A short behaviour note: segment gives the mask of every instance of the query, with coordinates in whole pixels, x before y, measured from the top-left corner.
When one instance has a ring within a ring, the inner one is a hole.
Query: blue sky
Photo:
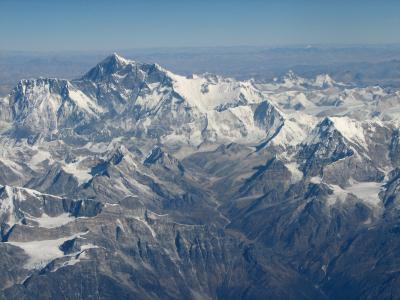
[[[72,50],[106,50],[157,47],[238,46],[236,45],[265,46],[309,44],[379,44],[400,43],[400,35],[398,31],[400,27],[400,1],[384,0],[296,0],[265,1],[249,0],[204,0],[200,1],[182,0],[148,0],[144,1],[112,0],[0,0],[0,50],[29,50],[49,51]]]

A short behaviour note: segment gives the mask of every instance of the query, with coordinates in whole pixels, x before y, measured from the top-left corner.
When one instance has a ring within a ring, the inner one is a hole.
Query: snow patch
[[[39,225],[39,227],[46,228],[55,228],[60,227],[71,222],[75,220],[75,218],[68,213],[64,213],[55,217],[52,217],[44,213],[39,218],[31,216],[32,215],[24,216],[28,219],[37,222]],[[24,215],[27,215],[27,213],[24,213]]]
[[[41,269],[47,265],[50,262],[57,258],[63,257],[64,253],[59,248],[65,241],[77,238],[87,233],[87,232],[75,234],[70,236],[52,240],[31,241],[27,242],[5,242],[7,243],[20,248],[24,250],[24,251],[29,257],[28,261],[25,263],[24,268],[29,270],[34,269]]]
[[[73,163],[63,165],[62,167],[65,172],[74,176],[78,181],[79,185],[80,185],[89,181],[92,177],[89,173],[90,169],[85,168],[81,167],[81,161],[77,160],[79,161],[77,161]]]
[[[100,113],[104,112],[104,109],[96,104],[95,101],[90,98],[82,92],[80,90],[76,90],[71,88],[69,90],[69,96],[77,106],[89,113],[91,114]]]
[[[50,152],[43,150],[37,149],[37,152],[32,156],[30,161],[32,165],[36,166],[47,160],[48,160],[52,161]]]
[[[285,165],[290,172],[291,172],[292,176],[291,180],[292,182],[293,183],[301,181],[303,177],[303,173],[299,170],[299,166],[296,162],[286,163]]]
[[[352,181],[350,186],[349,186],[344,189],[337,185],[328,185],[333,190],[333,194],[328,197],[328,205],[332,205],[336,203],[337,199],[342,202],[345,201],[348,195],[351,194],[355,196],[359,199],[363,201],[367,204],[374,207],[378,207],[381,205],[381,201],[379,197],[379,194],[382,188],[382,183],[376,182],[360,182]]]
[[[322,182],[322,178],[319,176],[315,176],[310,178],[310,182],[314,184],[321,184]]]

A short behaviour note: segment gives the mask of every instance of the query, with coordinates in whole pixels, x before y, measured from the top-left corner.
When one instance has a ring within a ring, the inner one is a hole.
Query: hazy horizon
[[[120,0],[112,2],[106,1],[53,1],[45,0],[33,1],[19,0],[15,1],[1,0],[0,5],[0,50],[52,52],[67,51],[109,51],[154,48],[173,48],[178,47],[191,48],[234,47],[287,47],[303,45],[370,45],[374,46],[400,43],[400,38],[396,31],[400,26],[400,19],[397,14],[400,8],[400,2],[391,0],[380,2],[370,0],[364,1],[342,1],[324,2],[312,0],[308,1],[225,1],[158,1],[154,0],[145,2]]]

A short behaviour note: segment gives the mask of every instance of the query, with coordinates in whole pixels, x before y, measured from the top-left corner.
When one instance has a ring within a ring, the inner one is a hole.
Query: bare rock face
[[[329,299],[394,298],[399,292],[400,199],[399,142],[399,116],[386,109],[399,92],[373,87],[352,87],[335,82],[326,74],[311,80],[301,78],[291,72],[281,80],[268,83],[243,82],[210,74],[185,77],[174,74],[157,65],[134,62],[114,54],[102,61],[81,78],[75,80],[43,79],[21,81],[0,104],[0,299]]]

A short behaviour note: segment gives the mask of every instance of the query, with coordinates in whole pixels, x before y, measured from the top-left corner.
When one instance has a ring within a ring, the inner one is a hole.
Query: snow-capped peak
[[[115,53],[107,57],[88,72],[83,76],[83,79],[95,81],[100,81],[117,72],[125,67],[129,65],[136,65],[135,61],[129,60],[122,57]]]
[[[119,55],[115,52],[113,54],[108,57],[108,59],[118,62],[120,64],[128,64],[133,62],[134,61],[125,58]]]
[[[329,74],[319,74],[321,75],[317,75],[315,79],[315,85],[322,88],[325,88],[334,86],[336,82],[331,78]]]
[[[111,54],[98,64],[101,65],[104,67],[108,66],[110,67],[114,67],[118,68],[126,65],[134,63],[134,61],[126,59],[116,53]]]
[[[306,144],[313,144],[317,143],[326,138],[330,139],[334,132],[338,133],[344,138],[348,141],[361,147],[367,148],[367,143],[365,137],[364,129],[361,122],[351,119],[345,116],[340,117],[325,117],[315,128],[312,134],[305,141]]]
[[[300,86],[306,83],[306,79],[297,75],[291,70],[290,70],[281,78],[280,82],[282,82],[284,86],[289,87]]]
[[[283,78],[287,80],[289,80],[293,81],[298,80],[299,77],[297,76],[293,70],[289,70],[284,76]]]

